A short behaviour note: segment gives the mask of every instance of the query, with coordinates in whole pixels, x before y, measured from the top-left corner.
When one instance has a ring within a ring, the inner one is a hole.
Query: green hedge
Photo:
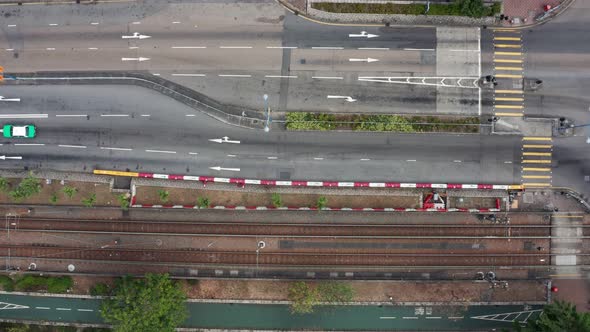
[[[46,290],[50,293],[65,293],[73,286],[73,282],[71,277],[67,276],[61,277],[48,277],[40,276],[26,275],[20,279],[16,281],[16,288],[20,291],[25,291]]]
[[[500,13],[501,9],[501,3],[497,2],[490,6],[484,6],[482,0],[457,0],[451,4],[431,4],[428,13],[426,13],[426,5],[422,4],[402,4],[386,3],[382,4],[370,3],[323,3],[325,2],[312,3],[312,8],[328,12],[341,13],[387,14],[422,15],[437,15],[477,17],[492,16]]]
[[[340,115],[316,113],[304,112],[290,112],[286,114],[285,126],[287,130],[297,131],[298,130],[319,130],[321,131],[339,129],[347,130],[364,131],[413,132],[447,132],[478,133],[480,121],[478,117],[459,117],[447,118],[431,116],[413,116],[391,115],[366,115],[362,114],[350,115]]]

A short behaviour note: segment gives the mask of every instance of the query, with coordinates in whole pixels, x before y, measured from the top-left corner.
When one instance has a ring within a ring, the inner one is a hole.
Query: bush
[[[159,198],[162,203],[164,203],[168,202],[169,198],[169,192],[166,190],[158,190],[158,192]]]
[[[6,178],[0,177],[0,192],[4,192],[5,193],[9,191],[10,186],[8,180]]]
[[[325,196],[321,196],[317,198],[316,206],[318,210],[322,210],[322,209],[326,208],[327,204],[327,198]]]
[[[14,290],[14,281],[8,276],[4,275],[0,275],[0,286],[1,286],[3,291],[5,291],[9,292]]]
[[[52,193],[50,197],[49,198],[49,202],[54,205],[57,204],[58,200],[58,197],[56,193]]]
[[[15,201],[21,201],[34,195],[40,193],[41,189],[41,184],[40,180],[32,176],[32,174],[28,174],[30,175],[23,179],[21,181],[15,189],[9,192],[9,196]]]
[[[110,294],[110,287],[105,283],[96,283],[90,290],[90,295],[95,296],[106,296]]]
[[[330,281],[326,282],[323,282],[318,285],[318,292],[320,297],[322,301],[327,302],[334,303],[351,302],[354,296],[354,291],[349,283],[341,282],[335,282]]]
[[[482,0],[459,0],[453,5],[459,7],[462,15],[465,16],[478,18],[482,17],[490,12],[484,5]]]
[[[276,208],[283,206],[283,204],[281,196],[279,193],[273,193],[271,198],[273,206]]]
[[[62,191],[66,197],[70,198],[70,199],[77,193],[77,189],[72,187],[66,186],[65,185],[62,189]]]
[[[287,130],[331,130],[337,128],[333,122],[336,120],[335,115],[331,114],[321,113],[297,112],[288,112],[286,115],[286,119],[285,124]]]
[[[96,202],[96,194],[92,194],[87,198],[82,200],[83,205],[87,207],[93,207]]]
[[[45,277],[39,276],[27,275],[16,281],[16,289],[23,291],[28,291],[45,289],[50,293],[66,293],[68,289],[72,287],[73,283],[72,279],[68,276],[60,277]]]
[[[47,291],[50,293],[65,293],[69,290],[68,289],[72,288],[73,284],[71,277],[67,276],[63,277],[50,277],[47,282]]]
[[[423,4],[402,4],[386,3],[382,4],[376,3],[312,3],[312,8],[328,12],[341,13],[387,14],[418,15],[425,15],[466,16],[479,18],[485,16],[491,16],[497,14],[501,11],[501,2],[496,2],[490,7],[485,7],[482,0],[457,0],[453,3],[449,4],[430,4],[429,11],[426,13],[427,6]]]
[[[316,290],[310,287],[307,283],[302,281],[298,281],[293,283],[289,288],[288,293],[288,299],[292,302],[290,308],[292,314],[305,314],[312,313],[316,304],[317,306],[318,299],[318,295]]]
[[[205,197],[199,197],[197,200],[197,204],[199,208],[208,208],[210,205],[209,199]]]
[[[374,131],[384,131],[407,132],[413,132],[414,130],[413,126],[409,122],[406,118],[396,115],[371,115],[369,116],[359,116],[355,118],[355,122],[353,126],[353,130]]]
[[[126,211],[129,209],[130,203],[130,196],[129,198],[127,194],[121,194],[116,196],[122,210]]]

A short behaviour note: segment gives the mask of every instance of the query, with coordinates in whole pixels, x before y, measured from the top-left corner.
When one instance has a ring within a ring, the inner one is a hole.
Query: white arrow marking
[[[228,136],[224,136],[224,137],[216,139],[210,139],[208,140],[213,142],[220,143],[225,143],[240,144],[240,141],[238,140],[229,140],[229,138]]]
[[[21,160],[22,158],[22,156],[7,156],[1,155],[0,158],[0,160],[10,159],[14,159]]]
[[[371,58],[361,59],[353,58],[349,58],[349,61],[352,62],[365,62],[369,63],[379,61],[378,59]]]
[[[144,39],[151,38],[151,36],[145,35],[141,35],[140,33],[136,32],[132,34],[134,35],[124,35],[123,34],[122,39]]]
[[[365,37],[368,38],[372,38],[379,37],[379,35],[371,34],[367,34],[367,32],[362,30],[360,34],[349,34],[349,37],[353,38],[357,37],[361,37],[361,38]]]
[[[344,99],[348,102],[353,102],[358,101],[350,96],[342,96],[328,95],[327,98],[330,99]]]
[[[239,172],[240,170],[240,168],[225,168],[218,166],[214,166],[216,167],[211,167],[209,168],[218,171],[232,171]]]
[[[5,98],[4,96],[0,96],[0,101],[15,102],[20,102],[21,99],[19,98]]]
[[[140,62],[150,60],[150,58],[142,57],[138,57],[140,58],[121,58],[122,61],[138,61]]]
[[[214,142],[218,143],[222,143],[224,141],[220,138],[218,139],[210,139],[208,140]]]

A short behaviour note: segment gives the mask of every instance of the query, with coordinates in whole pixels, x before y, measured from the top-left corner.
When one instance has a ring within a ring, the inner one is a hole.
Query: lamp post
[[[271,117],[270,116],[270,108],[268,104],[268,95],[264,93],[263,98],[265,102],[266,118],[266,120],[264,130],[265,132],[269,132],[270,130]]]
[[[257,243],[256,256],[256,264],[255,277],[258,277],[258,273],[259,257],[260,250],[264,248],[266,244],[265,243],[264,241],[260,241]]]

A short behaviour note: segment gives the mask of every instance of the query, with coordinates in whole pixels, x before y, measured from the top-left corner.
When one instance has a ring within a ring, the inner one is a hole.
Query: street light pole
[[[264,130],[265,132],[269,132],[270,130],[270,124],[271,120],[270,115],[270,108],[268,104],[268,95],[264,93],[263,98],[265,102],[266,118],[266,120]]]
[[[260,250],[264,248],[265,246],[266,245],[264,241],[260,241],[257,243],[256,256],[256,263],[255,276],[257,279],[258,275],[259,257]]]

